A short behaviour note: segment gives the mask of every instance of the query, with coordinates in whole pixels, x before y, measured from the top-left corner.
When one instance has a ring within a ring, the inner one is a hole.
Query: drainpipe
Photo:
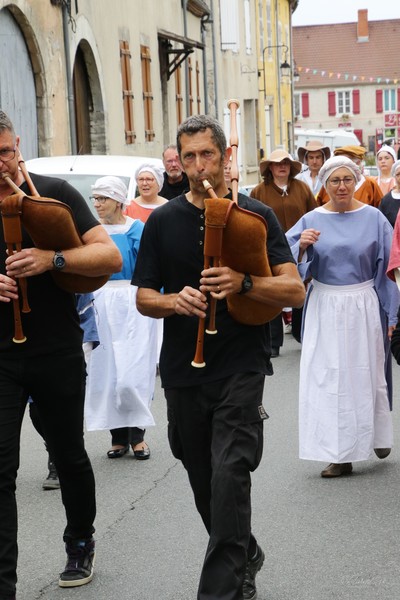
[[[216,52],[215,36],[214,21],[214,2],[215,1],[211,0],[210,4],[211,16],[211,22],[212,44],[213,66],[214,72],[213,70],[214,80],[214,90],[215,112],[215,118],[219,121],[219,106],[218,93],[217,78],[216,67],[217,63]]]
[[[201,18],[201,38],[203,46],[203,52],[202,56],[203,60],[203,76],[204,98],[204,113],[208,115],[208,108],[209,104],[208,99],[207,71],[206,43],[206,24],[210,22],[210,15],[206,15]]]
[[[276,70],[278,78],[278,101],[279,119],[278,123],[279,129],[279,141],[281,147],[283,142],[282,129],[282,110],[281,87],[281,78],[279,48],[276,48]],[[279,22],[278,13],[279,5],[278,0],[276,0],[275,5],[275,20],[276,40],[276,44],[278,45],[282,42],[278,38],[279,28]]]
[[[71,8],[70,0],[67,2],[63,2],[62,8],[63,28],[64,47],[65,55],[68,102],[69,120],[70,136],[71,154],[76,155],[77,151],[76,123],[75,114],[74,92],[73,90],[71,69],[70,52],[68,25]]]
[[[186,106],[186,115],[189,116],[190,110],[189,93],[190,95],[189,80],[189,71],[187,57],[185,60],[185,84]],[[184,27],[184,37],[187,38],[187,0],[182,0],[183,15]]]

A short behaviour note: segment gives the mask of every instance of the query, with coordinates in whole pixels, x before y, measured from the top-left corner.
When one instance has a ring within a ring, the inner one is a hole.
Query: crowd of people
[[[155,425],[151,410],[157,372],[166,398],[170,449],[186,470],[196,506],[209,537],[197,591],[197,600],[256,600],[256,576],[265,561],[265,553],[251,526],[251,473],[259,466],[263,451],[263,426],[268,416],[263,403],[265,377],[274,373],[270,359],[279,356],[283,344],[285,315],[291,314],[292,335],[300,345],[299,412],[299,458],[328,463],[319,474],[326,479],[350,475],[358,463],[371,457],[386,458],[393,448],[391,352],[400,365],[400,219],[400,165],[391,146],[383,145],[375,155],[380,175],[375,179],[362,174],[366,150],[361,146],[348,146],[331,150],[316,140],[298,149],[298,161],[280,147],[259,163],[261,182],[249,194],[231,179],[232,152],[219,121],[203,114],[187,118],[178,128],[176,143],[163,149],[163,171],[150,162],[142,164],[135,173],[138,195],[131,199],[121,178],[110,176],[100,177],[91,188],[96,219],[79,193],[67,183],[56,178],[31,175],[40,195],[57,199],[71,207],[83,245],[78,248],[37,249],[25,228],[21,245],[11,252],[6,227],[0,224],[0,318],[1,322],[0,399],[0,600],[16,600],[17,573],[17,511],[15,495],[21,425],[26,405],[48,452],[49,475],[43,483],[43,489],[60,489],[67,519],[63,535],[68,561],[58,580],[61,587],[77,587],[91,582],[95,555],[94,525],[96,506],[94,474],[84,444],[83,429],[110,431],[109,460],[130,457],[143,461],[151,458],[145,430]],[[226,264],[205,263],[205,206],[209,195],[202,182],[209,181],[217,197],[237,201],[240,210],[265,224],[266,237],[262,254],[268,257],[270,273],[254,274],[250,268],[235,270]],[[29,193],[29,179],[19,167],[19,138],[8,116],[0,110],[0,172],[6,172],[23,193]],[[241,297],[262,307],[272,307],[277,318],[255,324],[232,317],[230,297]],[[192,361],[199,333],[215,300],[218,334],[202,337],[203,363],[195,368]],[[71,293],[54,275],[84,276],[87,293]],[[27,282],[31,312],[18,317],[19,299]],[[13,343],[15,322],[26,331],[26,342]],[[0,177],[0,203],[12,194],[8,182]],[[99,276],[106,277],[102,285],[92,283]]]

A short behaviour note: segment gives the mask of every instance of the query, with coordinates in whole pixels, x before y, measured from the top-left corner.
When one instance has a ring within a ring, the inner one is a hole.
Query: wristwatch
[[[250,274],[246,273],[242,282],[242,287],[239,293],[240,294],[244,294],[248,292],[252,289],[253,285],[253,282],[251,278]]]
[[[53,259],[53,265],[55,270],[62,270],[65,266],[66,262],[64,257],[61,251],[56,251],[54,256]]]

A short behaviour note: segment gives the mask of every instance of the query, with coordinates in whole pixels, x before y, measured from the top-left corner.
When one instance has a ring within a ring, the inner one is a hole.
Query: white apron
[[[92,352],[88,372],[85,406],[85,422],[88,430],[107,430],[125,427],[133,427],[146,428],[155,424],[150,409],[155,383],[157,356],[157,320],[142,316],[136,308],[136,299],[137,287],[124,280],[112,280],[94,293],[94,300],[100,344]]]
[[[306,310],[300,369],[299,404],[299,432],[300,458],[337,463],[354,462],[368,459],[374,448],[391,448],[393,444],[392,420],[389,407],[387,387],[384,370],[384,346],[378,299],[372,280],[359,284],[344,286],[333,286],[322,284],[314,280]]]

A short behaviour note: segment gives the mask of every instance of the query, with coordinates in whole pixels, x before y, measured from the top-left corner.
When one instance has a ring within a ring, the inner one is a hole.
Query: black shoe
[[[134,457],[138,460],[146,460],[150,458],[150,448],[149,448],[146,443],[146,447],[142,449],[136,450],[133,449]]]
[[[107,457],[111,459],[118,458],[119,458],[125,455],[129,450],[129,445],[127,445],[122,448],[116,449],[110,449],[107,453]]]
[[[391,448],[375,448],[374,451],[376,455],[379,459],[383,459],[387,457],[390,453],[391,452]]]
[[[49,472],[47,478],[43,481],[42,488],[45,490],[49,490],[60,489],[60,484],[58,476],[57,471],[53,462],[49,460],[48,462],[48,466]]]
[[[93,577],[95,554],[95,542],[93,538],[89,540],[74,540],[66,543],[65,545],[68,558],[65,570],[60,574],[59,583],[59,587],[75,587],[84,585],[90,582]]]
[[[272,347],[271,350],[271,358],[276,357],[278,357],[280,353],[280,351],[279,347]]]
[[[255,600],[257,597],[257,592],[255,583],[255,579],[256,575],[261,568],[263,564],[265,559],[265,555],[262,549],[257,544],[257,551],[255,556],[253,559],[249,559],[247,563],[243,585],[243,600]]]

